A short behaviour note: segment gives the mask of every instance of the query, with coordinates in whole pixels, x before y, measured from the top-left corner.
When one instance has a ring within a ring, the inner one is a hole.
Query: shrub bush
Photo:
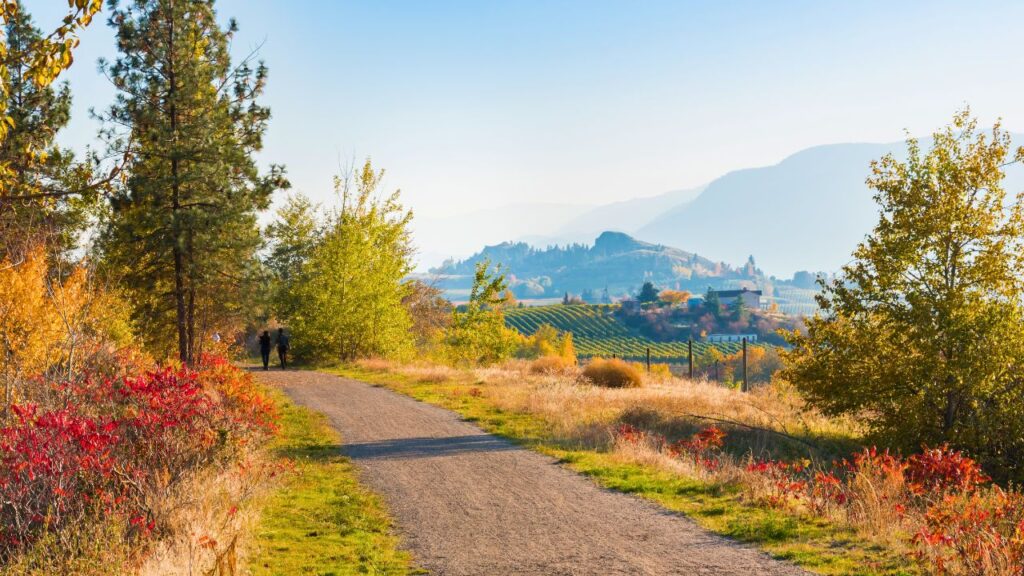
[[[575,364],[569,359],[559,356],[543,356],[533,361],[530,365],[530,373],[537,374],[564,373],[573,368]]]
[[[60,534],[67,528],[81,529],[93,518],[120,518],[128,527],[128,537],[140,539],[162,530],[164,520],[157,511],[168,494],[198,471],[210,465],[232,461],[243,447],[275,429],[270,401],[261,395],[251,377],[221,359],[205,358],[197,370],[165,368],[125,377],[96,377],[87,373],[73,383],[49,383],[63,400],[57,409],[27,403],[11,405],[14,416],[0,431],[0,566],[47,534]]]
[[[633,365],[618,359],[609,359],[595,358],[586,365],[583,371],[583,376],[598,386],[616,388],[627,388],[640,387],[642,383],[642,375],[639,369]]]

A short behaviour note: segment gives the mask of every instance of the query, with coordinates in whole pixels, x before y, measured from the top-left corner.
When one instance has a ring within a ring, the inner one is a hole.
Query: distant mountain
[[[623,233],[609,231],[599,235],[592,246],[577,244],[538,249],[521,242],[509,242],[487,247],[477,254],[461,262],[451,262],[432,271],[447,278],[445,288],[458,288],[468,284],[476,264],[485,259],[504,268],[514,292],[521,298],[533,298],[559,296],[566,292],[589,295],[593,300],[606,290],[611,297],[633,292],[645,281],[651,281],[662,287],[702,290],[709,285],[718,285],[729,280],[749,280],[754,283],[763,276],[752,264],[738,269],[680,249],[643,242]]]
[[[514,238],[548,236],[567,222],[592,210],[595,206],[551,203],[519,203],[492,209],[488,209],[441,218],[413,218],[413,237],[420,252],[419,259],[421,269],[437,266],[447,259],[467,256],[483,245],[496,244]]]
[[[870,162],[891,152],[905,157],[905,142],[857,144],[836,144],[813,147],[793,154],[776,165],[733,171],[703,187],[599,206],[544,204],[522,204],[418,224],[414,235],[420,248],[434,257],[421,257],[421,264],[436,265],[444,259],[440,256],[464,257],[482,245],[494,245],[509,239],[538,247],[583,243],[606,231],[619,231],[660,245],[685,247],[715,261],[744,262],[751,254],[773,276],[790,277],[799,270],[835,272],[848,261],[853,250],[877,222],[877,209],[865,181],[870,172]],[[1008,167],[1005,188],[1012,194],[1024,189],[1024,167],[1016,165]],[[927,150],[931,143],[923,138],[920,145]],[[1024,138],[1014,135],[1014,142],[1024,142]]]
[[[792,155],[776,165],[732,172],[710,183],[696,199],[666,212],[638,230],[635,235],[650,241],[693,249],[712,258],[736,262],[753,254],[762,268],[779,277],[788,277],[798,270],[835,271],[848,261],[857,244],[872,230],[878,219],[877,209],[865,180],[870,173],[870,162],[892,152],[898,157],[905,156],[905,143],[883,144],[839,144],[814,147]],[[1014,165],[1007,170],[1006,189],[1014,192],[1024,189],[1024,169]],[[922,148],[931,145],[923,139]]]
[[[666,211],[684,205],[698,196],[703,188],[695,188],[668,192],[654,196],[638,198],[599,206],[539,203],[521,203],[444,218],[432,219],[417,219],[414,223],[414,236],[421,251],[419,257],[421,270],[437,266],[447,259],[467,257],[482,245],[490,245],[505,241],[523,242],[538,247],[590,242],[603,231],[617,231],[631,233]]]
[[[537,246],[541,246],[589,242],[602,232],[613,231],[631,234],[667,211],[680,208],[699,196],[705,187],[672,191],[664,194],[611,203],[594,208],[568,221],[551,236],[525,236],[517,239]]]

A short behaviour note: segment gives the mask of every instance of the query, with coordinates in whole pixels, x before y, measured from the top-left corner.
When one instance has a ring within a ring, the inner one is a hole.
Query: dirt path
[[[417,564],[438,575],[703,575],[804,574],[793,566],[773,560],[758,551],[708,533],[688,519],[631,496],[603,490],[585,478],[555,464],[552,459],[515,446],[464,421],[453,413],[362,382],[313,372],[258,372],[266,381],[281,386],[296,402],[325,413],[344,437],[344,451],[362,469],[361,480],[385,498],[405,544],[414,555]]]

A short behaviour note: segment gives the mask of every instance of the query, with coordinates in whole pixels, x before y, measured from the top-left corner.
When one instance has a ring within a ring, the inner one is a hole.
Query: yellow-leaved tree
[[[952,125],[934,134],[928,151],[917,140],[909,139],[906,161],[889,155],[874,163],[868,181],[880,209],[880,220],[870,235],[855,251],[853,260],[818,298],[822,313],[807,322],[807,335],[791,333],[784,374],[811,402],[829,414],[861,414],[877,438],[890,446],[911,450],[948,443],[977,457],[996,478],[1024,480],[1024,305],[1024,216],[1021,191],[1003,190],[1004,166],[1024,158],[1024,150],[1013,151],[1009,134],[996,124],[989,134],[979,131],[968,110],[955,115]]]

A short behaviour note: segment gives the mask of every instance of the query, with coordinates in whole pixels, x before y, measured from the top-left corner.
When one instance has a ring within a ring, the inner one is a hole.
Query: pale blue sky
[[[903,2],[575,1],[437,2],[413,1],[221,0],[220,15],[237,17],[241,27],[236,53],[265,40],[261,53],[271,69],[266,101],[274,111],[263,159],[286,164],[295,188],[322,200],[330,197],[331,176],[352,159],[369,155],[388,172],[388,186],[402,188],[406,201],[421,215],[440,216],[520,201],[602,203],[702,184],[732,169],[773,163],[803,147],[832,142],[899,140],[904,129],[923,134],[940,126],[965,102],[986,122],[1001,115],[1010,129],[1024,129],[1024,53],[1019,42],[1024,6],[1021,2]],[[75,120],[63,139],[76,147],[90,142],[97,128],[85,110],[108,104],[112,89],[96,72],[95,59],[114,54],[113,38],[104,18],[85,33],[76,64],[68,74],[75,96]],[[48,25],[66,3],[61,0],[27,0],[27,8]]]

